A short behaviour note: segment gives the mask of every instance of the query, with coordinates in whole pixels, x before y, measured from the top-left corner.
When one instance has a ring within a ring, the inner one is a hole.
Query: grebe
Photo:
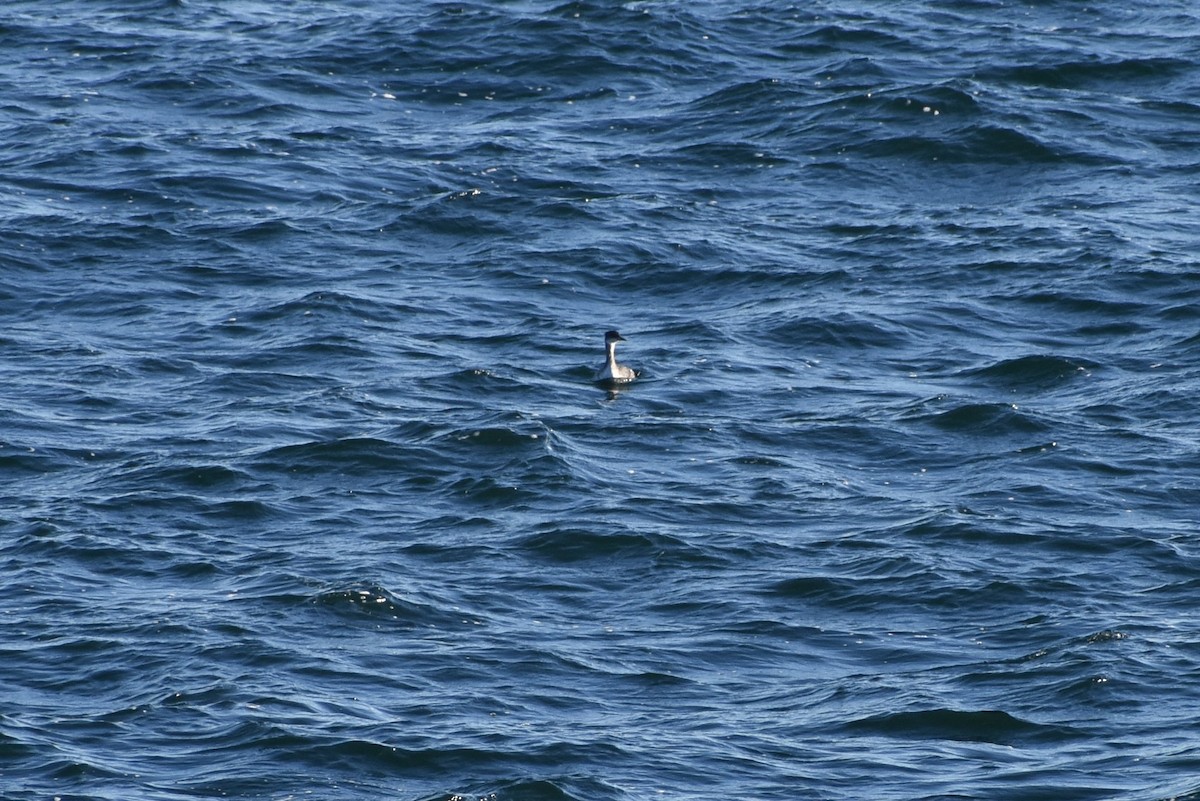
[[[630,367],[617,363],[615,355],[616,343],[627,340],[616,331],[611,330],[605,333],[606,363],[595,373],[595,380],[599,382],[626,383],[634,381],[638,373]]]

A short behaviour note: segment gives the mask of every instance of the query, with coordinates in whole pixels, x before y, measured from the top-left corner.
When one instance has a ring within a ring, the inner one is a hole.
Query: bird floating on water
[[[627,340],[613,329],[605,333],[606,360],[604,365],[596,371],[595,381],[619,384],[629,383],[637,379],[638,373],[630,367],[620,364],[616,361],[615,352],[617,343]]]

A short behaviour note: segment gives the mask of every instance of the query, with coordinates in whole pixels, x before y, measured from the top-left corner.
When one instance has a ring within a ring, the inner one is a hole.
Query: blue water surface
[[[1200,639],[1194,598],[1200,582],[1198,183],[1200,16],[1191,3],[865,2],[291,2],[23,0],[0,10],[0,399],[0,796],[6,799],[339,799],[599,801],[727,799],[1200,799]],[[606,329],[626,335],[617,355],[643,372],[631,387],[593,385]]]

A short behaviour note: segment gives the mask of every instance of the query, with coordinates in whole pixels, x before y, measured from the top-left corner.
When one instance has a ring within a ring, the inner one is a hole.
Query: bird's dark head
[[[606,332],[604,337],[606,345],[607,344],[620,341],[626,341],[624,337],[619,334],[616,330],[611,330]]]

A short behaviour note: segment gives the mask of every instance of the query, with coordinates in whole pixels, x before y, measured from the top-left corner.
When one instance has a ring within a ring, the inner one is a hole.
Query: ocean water
[[[1200,408],[1199,262],[1200,14],[1195,5],[945,0],[914,2],[480,2],[25,0],[0,9],[0,571],[0,796],[6,800],[350,799],[544,801],[839,799],[1200,800]],[[619,391],[591,383],[609,327],[627,336],[618,354],[643,376]]]

